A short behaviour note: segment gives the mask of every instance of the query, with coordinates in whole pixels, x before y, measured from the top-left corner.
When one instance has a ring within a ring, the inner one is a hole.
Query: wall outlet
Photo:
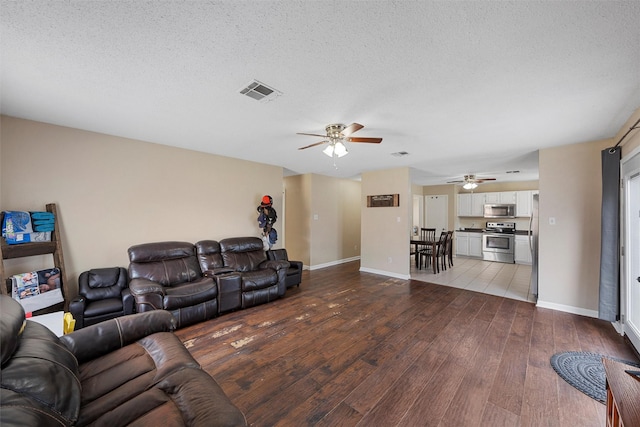
[[[354,250],[358,250],[358,245],[354,245]]]
[[[556,225],[556,218],[554,217],[549,217],[549,225]]]
[[[388,257],[388,263],[392,263],[392,257]]]

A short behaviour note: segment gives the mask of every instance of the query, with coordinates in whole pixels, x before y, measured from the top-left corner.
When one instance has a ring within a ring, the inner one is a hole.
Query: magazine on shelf
[[[61,286],[61,276],[59,267],[24,273],[11,276],[12,292],[12,297],[19,302],[27,313],[42,309],[64,301]]]

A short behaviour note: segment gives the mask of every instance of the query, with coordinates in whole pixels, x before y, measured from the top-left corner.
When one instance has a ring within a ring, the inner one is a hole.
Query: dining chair
[[[426,258],[426,264],[424,265],[429,265],[431,261],[432,253],[431,254],[432,246],[430,245],[424,244],[418,246],[416,257],[418,258],[418,268],[421,269],[422,263],[422,258]],[[420,240],[424,242],[434,242],[436,239],[435,235],[437,230],[434,228],[420,228]]]
[[[440,271],[440,266],[444,270],[446,270],[446,246],[447,248],[449,234],[448,231],[442,231],[436,249],[436,260],[435,258],[436,267],[438,274]]]
[[[452,231],[448,231],[448,238],[447,245],[446,249],[447,261],[449,267],[453,267],[453,253],[452,248],[453,236],[454,232]]]

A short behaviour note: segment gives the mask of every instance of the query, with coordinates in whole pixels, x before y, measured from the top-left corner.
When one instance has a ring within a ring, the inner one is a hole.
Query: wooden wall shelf
[[[65,288],[67,284],[66,280],[64,259],[58,219],[57,207],[55,203],[46,204],[46,211],[54,214],[55,223],[51,242],[39,242],[10,245],[6,243],[5,239],[0,237],[0,276],[3,286],[0,286],[0,292],[3,294],[11,294],[10,283],[4,269],[4,260],[34,256],[51,254],[53,256],[54,266],[60,269],[62,292],[66,299],[66,293]],[[4,218],[4,212],[0,216],[0,224]],[[36,314],[50,310],[49,309],[39,310]],[[53,309],[61,310],[62,308],[56,305]]]

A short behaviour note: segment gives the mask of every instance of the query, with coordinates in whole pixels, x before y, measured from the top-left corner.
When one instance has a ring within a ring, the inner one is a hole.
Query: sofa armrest
[[[121,291],[121,295],[123,304],[123,313],[124,315],[133,314],[134,312],[135,300],[129,288],[126,288]]]
[[[76,322],[75,327],[76,329],[80,329],[84,327],[84,314],[86,303],[86,299],[82,296],[76,296],[69,304],[69,311],[72,315]]]
[[[284,260],[267,260],[260,263],[259,268],[261,269],[265,269],[270,268],[278,272],[279,270],[289,268],[289,262]]]
[[[132,343],[149,335],[159,332],[169,332],[176,329],[177,323],[169,311],[157,310],[144,313],[134,314],[112,319],[92,325],[60,337],[60,340],[75,356],[80,364],[109,353]]]
[[[229,273],[234,273],[235,271],[233,268],[229,267],[220,267],[218,268],[211,269],[203,272],[203,276],[213,278],[216,276]]]
[[[153,293],[159,294],[164,296],[164,290],[163,286],[156,282],[147,279],[141,278],[136,278],[130,280],[129,287],[130,291],[134,296],[138,295],[142,295],[146,294]]]

